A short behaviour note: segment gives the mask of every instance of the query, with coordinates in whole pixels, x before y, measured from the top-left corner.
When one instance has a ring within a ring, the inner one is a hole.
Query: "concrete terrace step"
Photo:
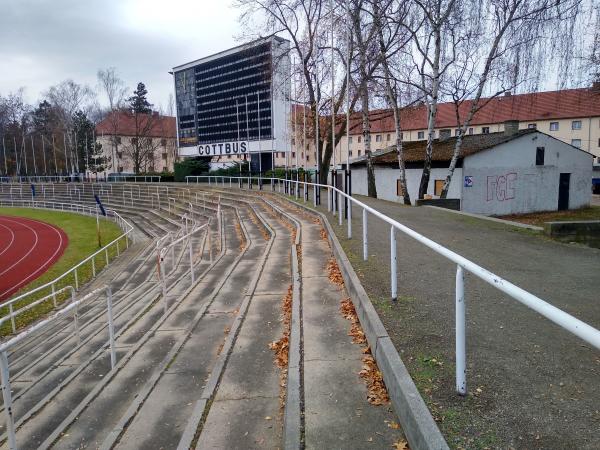
[[[156,186],[114,184],[105,204],[130,218],[148,236],[157,237],[176,229],[192,203],[196,219],[208,222],[214,238],[196,238],[196,284],[191,287],[185,248],[177,250],[173,275],[167,297],[168,311],[164,313],[164,301],[156,275],[155,251],[151,240],[109,272],[120,289],[115,293],[118,364],[110,371],[101,301],[80,313],[87,318],[81,334],[82,344],[79,348],[69,320],[58,322],[49,332],[25,344],[32,354],[15,361],[13,393],[19,448],[197,448],[283,448],[286,429],[282,400],[287,391],[269,345],[283,336],[282,302],[292,284],[293,267],[298,267],[299,290],[293,299],[300,312],[301,360],[299,435],[305,448],[389,448],[402,437],[402,431],[387,425],[398,421],[388,405],[376,407],[367,402],[367,388],[358,375],[363,365],[363,349],[347,335],[351,324],[339,313],[340,301],[349,295],[328,278],[327,265],[333,254],[314,216],[283,200],[269,190],[246,191],[220,186],[191,185],[158,187],[170,200],[170,213],[164,203],[159,210],[152,194]],[[214,237],[217,202],[223,212],[223,249]],[[66,184],[55,188],[58,199],[74,201]],[[81,195],[81,204],[94,201],[88,185]]]

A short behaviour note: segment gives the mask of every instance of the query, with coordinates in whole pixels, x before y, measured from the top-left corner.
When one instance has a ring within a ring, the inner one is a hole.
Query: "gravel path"
[[[389,300],[389,226],[374,217],[369,218],[369,261],[363,262],[362,254],[360,211],[354,210],[353,240],[346,240],[346,223],[340,228],[330,215],[330,221],[409,370],[451,446],[455,448],[596,449],[600,447],[600,353],[532,311],[472,276],[466,275],[468,385],[470,394],[464,399],[454,394],[454,288],[455,266],[409,237],[397,232],[399,301],[393,305]],[[554,242],[526,230],[428,208],[406,207],[386,201],[357,197],[384,213],[594,326],[600,329],[600,250]],[[326,198],[323,194],[320,210],[326,213]]]

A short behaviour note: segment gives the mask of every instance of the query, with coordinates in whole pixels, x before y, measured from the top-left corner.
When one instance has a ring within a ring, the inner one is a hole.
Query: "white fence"
[[[28,337],[45,328],[57,320],[72,314],[75,327],[75,331],[78,342],[80,342],[78,316],[78,308],[84,303],[95,297],[103,291],[106,293],[107,307],[107,316],[108,340],[110,352],[111,368],[113,370],[117,362],[112,307],[112,294],[110,286],[99,288],[89,293],[78,300],[75,297],[75,290],[71,285],[64,288],[64,290],[71,290],[72,294],[72,300],[70,304],[56,312],[51,316],[39,322],[11,339],[0,344],[0,369],[1,385],[5,411],[8,441],[9,448],[12,450],[17,450],[13,409],[12,404],[12,392],[11,387],[8,354],[9,350]]]
[[[302,189],[304,201],[308,199],[308,189],[313,188],[313,200],[316,207],[319,196],[319,190],[327,190],[328,211],[338,216],[339,225],[343,225],[344,215],[342,204],[347,200],[347,238],[352,239],[352,210],[357,207],[362,209],[362,221],[363,259],[368,260],[368,213],[390,225],[389,241],[390,245],[390,286],[392,301],[397,299],[397,252],[396,232],[402,232],[442,256],[456,265],[455,294],[456,315],[455,320],[456,386],[456,390],[461,395],[467,394],[466,370],[466,311],[464,285],[464,270],[470,273],[545,317],[562,328],[572,333],[600,350],[600,331],[486,269],[452,251],[341,191],[333,186],[290,179],[268,178],[254,178],[259,185],[266,181],[275,189],[294,195],[298,199]],[[232,180],[236,180],[236,186],[243,187],[245,182],[249,188],[254,183],[249,177],[205,176],[187,176],[186,183],[204,181],[212,185],[225,187],[227,178],[231,187]]]
[[[124,233],[122,234],[53,280],[0,304],[0,308],[8,308],[8,314],[0,320],[0,325],[10,318],[12,331],[16,332],[15,317],[31,308],[31,302],[18,308],[16,304],[45,289],[50,289],[53,293],[45,298],[52,298],[56,307],[58,294],[57,283],[72,275],[75,283],[75,290],[79,290],[79,272],[84,265],[90,265],[92,270],[92,278],[96,278],[96,257],[103,254],[107,266],[109,262],[109,251],[114,248],[118,257],[120,254],[122,245],[128,249],[130,238],[133,242],[131,235],[133,227],[114,210],[106,210],[107,216],[113,219]],[[94,208],[82,205],[42,201],[20,200],[6,200],[0,199],[0,206],[25,207],[70,211],[87,215],[96,216],[98,225],[98,210]],[[39,299],[34,302],[38,305]]]

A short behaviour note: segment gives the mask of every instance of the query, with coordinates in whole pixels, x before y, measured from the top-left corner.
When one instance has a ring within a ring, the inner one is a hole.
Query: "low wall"
[[[417,207],[418,206],[434,206],[442,208],[460,211],[460,199],[417,199],[415,203]]]
[[[578,242],[594,248],[600,248],[600,221],[573,221],[569,222],[546,222],[544,225],[544,233],[554,239],[567,242]]]

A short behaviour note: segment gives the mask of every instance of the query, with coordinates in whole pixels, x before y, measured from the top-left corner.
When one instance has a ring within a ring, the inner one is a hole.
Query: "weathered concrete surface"
[[[596,406],[600,401],[597,379],[600,375],[596,352],[576,338],[473,276],[466,276],[467,332],[467,379],[471,394],[466,400],[454,394],[454,283],[456,267],[408,236],[397,233],[399,301],[393,305],[389,300],[389,226],[370,216],[369,221],[369,261],[362,262],[361,213],[354,209],[353,240],[346,240],[346,223],[340,228],[330,215],[330,221],[355,270],[374,304],[404,362],[430,407],[450,445],[472,447],[477,445],[522,448],[574,448],[593,449],[598,446],[594,431],[597,426]],[[358,197],[378,210],[596,327],[600,328],[600,312],[596,300],[600,291],[600,250],[556,242],[529,231],[436,209],[405,207],[383,201]]]
[[[564,242],[575,242],[595,248],[600,248],[600,221],[561,221],[557,222],[544,222],[544,233],[551,238]]]

